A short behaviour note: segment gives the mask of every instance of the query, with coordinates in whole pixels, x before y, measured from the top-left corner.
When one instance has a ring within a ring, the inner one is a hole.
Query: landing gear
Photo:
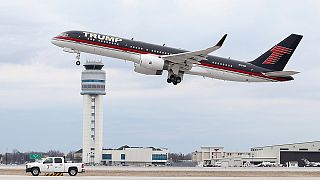
[[[182,80],[182,78],[181,77],[177,75],[171,74],[167,80],[168,83],[171,83],[172,81],[173,85],[175,85],[179,84]]]
[[[77,58],[76,65],[79,66],[81,64],[80,59],[80,52],[77,52],[76,60]]]

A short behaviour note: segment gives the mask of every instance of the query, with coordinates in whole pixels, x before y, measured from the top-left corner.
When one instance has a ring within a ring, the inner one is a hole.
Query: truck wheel
[[[40,172],[39,168],[32,168],[32,171],[31,172],[33,176],[37,176],[41,173]]]
[[[70,176],[76,176],[78,172],[77,169],[73,168],[71,168],[71,170],[70,168],[68,172]]]

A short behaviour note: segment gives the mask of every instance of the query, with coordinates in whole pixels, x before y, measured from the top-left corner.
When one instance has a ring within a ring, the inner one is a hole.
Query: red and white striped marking
[[[274,64],[285,54],[290,54],[292,51],[292,49],[286,47],[282,47],[282,46],[277,45],[271,50],[272,54],[261,64]]]

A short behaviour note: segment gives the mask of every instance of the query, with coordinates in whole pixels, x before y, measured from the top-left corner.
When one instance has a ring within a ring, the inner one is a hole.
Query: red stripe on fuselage
[[[72,41],[79,43],[84,43],[94,45],[111,48],[113,49],[120,50],[137,53],[142,54],[147,54],[160,55],[162,54],[155,54],[139,50],[135,49],[122,47],[114,45],[97,42],[86,40],[78,39],[76,38],[64,37],[59,36],[54,38],[59,39],[65,40]],[[199,63],[203,66],[216,68],[219,69],[221,69],[231,71],[248,75],[261,77],[264,78],[280,81],[288,81],[288,79],[284,78],[271,77],[263,75],[262,73],[258,73],[246,71],[238,69],[221,66],[209,63],[203,62],[203,61]]]
[[[204,62],[200,62],[200,64],[207,67],[211,67],[215,68],[220,69],[231,71],[244,74],[254,76],[256,76],[269,79],[280,81],[288,81],[288,79],[284,78],[271,77],[263,75],[262,73],[251,72],[238,69],[232,68],[221,66],[220,66],[213,64]]]

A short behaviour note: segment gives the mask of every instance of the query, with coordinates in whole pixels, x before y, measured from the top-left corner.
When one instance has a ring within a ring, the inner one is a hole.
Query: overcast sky
[[[36,1],[0,0],[0,152],[11,151],[16,148],[21,151],[46,151],[52,149],[64,151],[77,150],[82,147],[82,98],[80,94],[80,76],[83,66],[75,67],[75,55],[64,52],[50,43],[52,37],[66,30],[81,30],[97,32],[159,44],[193,50],[203,49],[216,43],[224,34],[229,33],[224,46],[212,54],[247,61],[252,60],[292,33],[303,34],[303,39],[284,70],[300,71],[294,81],[279,83],[244,83],[228,82],[207,78],[186,75],[182,83],[177,86],[166,83],[166,74],[162,76],[147,76],[135,73],[133,69],[133,63],[105,57],[82,54],[82,63],[86,60],[103,60],[107,74],[107,94],[104,98],[104,147],[115,148],[122,145],[168,147],[171,152],[191,152],[202,146],[223,146],[230,151],[247,151],[250,147],[286,143],[320,140],[319,128],[320,92],[320,56],[319,52],[320,32],[320,1],[302,0],[199,0],[195,1],[177,0],[158,0],[76,1],[55,0],[51,1]]]

